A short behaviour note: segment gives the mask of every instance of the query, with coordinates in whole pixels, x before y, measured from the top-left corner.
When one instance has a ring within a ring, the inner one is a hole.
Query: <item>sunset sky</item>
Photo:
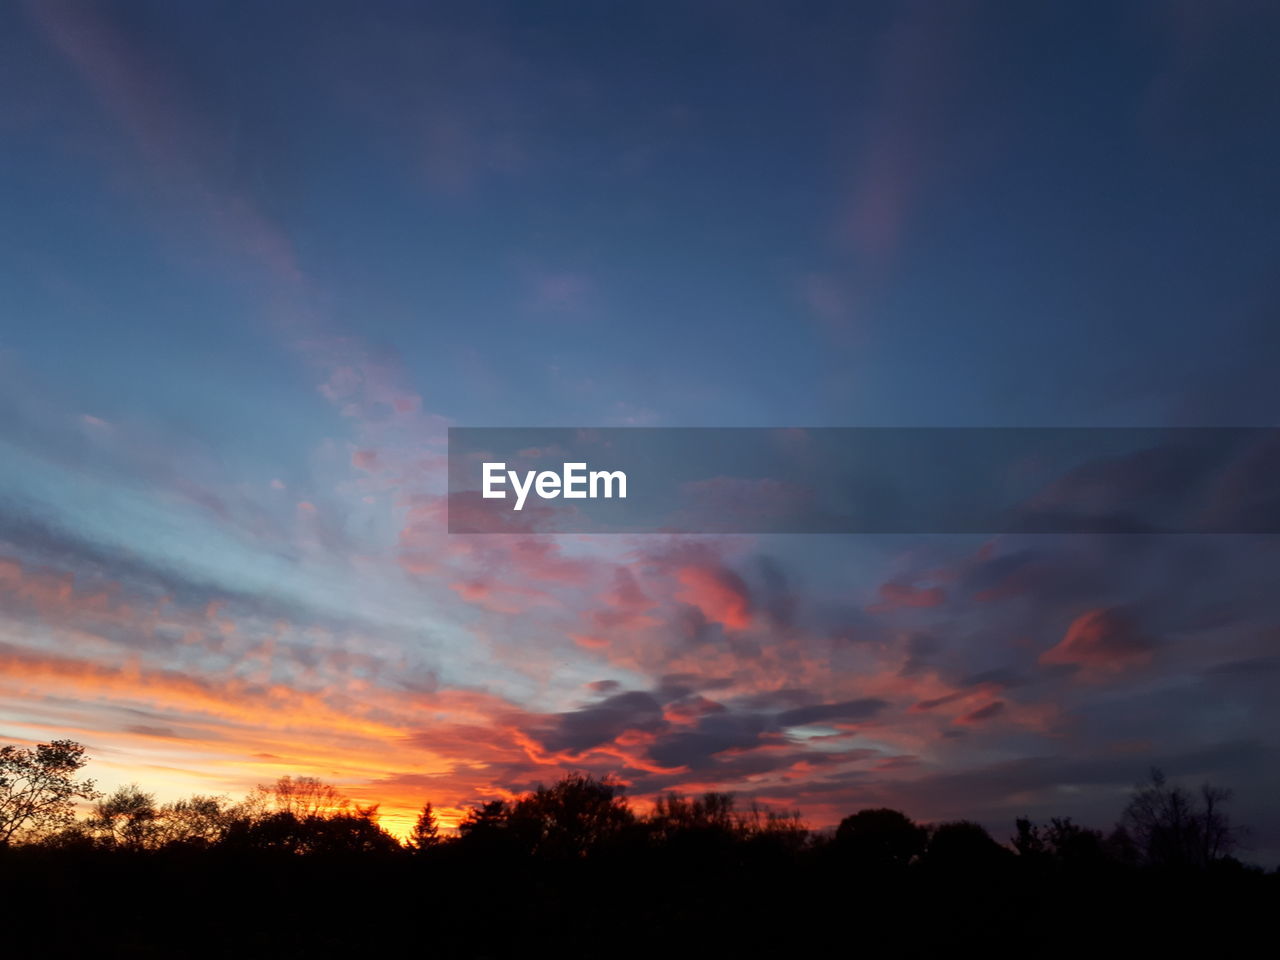
[[[1207,779],[1236,789],[1235,814],[1254,829],[1246,859],[1280,860],[1279,538],[1235,536],[449,536],[444,525],[447,426],[1278,426],[1280,406],[1280,108],[1275,5],[1219,3],[213,3],[36,1],[0,7],[0,743],[80,739],[103,787],[137,781],[167,800],[190,792],[238,794],[282,774],[317,775],[381,810],[395,832],[428,799],[452,822],[469,806],[578,770],[616,774],[641,803],[659,791],[730,790],[830,825],[860,807],[892,805],[921,820],[975,817],[1006,838],[1016,815],[1066,815],[1106,828],[1151,764],[1192,787]]]

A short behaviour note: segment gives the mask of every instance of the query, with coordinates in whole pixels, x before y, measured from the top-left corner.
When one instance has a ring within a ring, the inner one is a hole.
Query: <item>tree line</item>
[[[980,824],[964,820],[921,826],[896,809],[864,809],[845,818],[832,834],[812,831],[796,812],[780,813],[755,804],[739,809],[731,793],[709,792],[697,797],[660,795],[649,813],[636,812],[616,779],[575,772],[512,800],[494,800],[472,807],[452,837],[442,832],[430,801],[423,806],[411,833],[402,843],[378,824],[378,805],[359,806],[316,777],[283,776],[235,802],[224,796],[198,795],[163,803],[134,783],[104,795],[92,780],[78,777],[88,760],[84,746],[68,739],[30,747],[0,746],[0,845],[27,844],[53,849],[90,847],[131,851],[222,848],[292,853],[429,854],[452,848],[480,853],[578,859],[609,847],[702,845],[709,853],[732,844],[767,846],[793,854],[829,849],[868,869],[896,870],[923,863],[995,864],[1011,856],[1038,863],[1092,863],[1205,868],[1232,861],[1243,833],[1227,814],[1231,791],[1205,783],[1196,794],[1170,782],[1158,768],[1136,786],[1115,827],[1107,834],[1058,817],[1042,824],[1020,817],[1007,844],[998,843]],[[77,806],[92,803],[88,815],[77,816]]]
[[[203,794],[163,803],[135,784],[105,793],[81,774],[88,761],[82,744],[61,739],[32,747],[0,746],[0,902],[18,922],[0,925],[0,947],[25,945],[50,956],[49,938],[76,955],[112,944],[111,956],[361,956],[399,948],[408,930],[437,957],[499,957],[553,951],[559,956],[801,955],[827,951],[831,942],[855,943],[877,955],[934,956],[960,948],[1020,956],[1073,956],[1098,948],[1236,955],[1280,902],[1280,876],[1235,859],[1245,833],[1229,818],[1230,792],[1209,784],[1191,791],[1155,772],[1135,787],[1110,830],[1096,830],[1064,817],[1038,822],[1020,817],[1000,840],[974,821],[920,824],[898,810],[870,807],[850,814],[833,830],[814,831],[796,813],[775,811],[720,793],[660,796],[645,810],[632,805],[617,780],[578,772],[510,799],[480,802],[449,832],[427,802],[403,842],[381,828],[376,805],[359,805],[316,777],[284,776],[238,800]]]

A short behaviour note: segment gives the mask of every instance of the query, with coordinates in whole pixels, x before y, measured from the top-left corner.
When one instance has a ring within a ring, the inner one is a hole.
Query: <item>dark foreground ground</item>
[[[985,867],[918,867],[869,874],[833,856],[622,853],[569,862],[515,857],[461,858],[445,850],[421,856],[316,856],[176,850],[142,853],[96,850],[0,849],[0,957],[247,957],[284,958],[409,956],[486,958],[527,957],[928,957],[957,955],[1030,957],[1155,956],[1240,957],[1270,953],[1280,910],[1280,877],[1226,863],[1195,871],[1158,870],[1103,864],[1080,869],[1042,868],[1013,859]]]

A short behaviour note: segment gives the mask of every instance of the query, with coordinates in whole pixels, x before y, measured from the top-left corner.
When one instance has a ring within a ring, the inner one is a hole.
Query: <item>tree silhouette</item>
[[[634,817],[624,798],[621,784],[610,778],[598,779],[588,774],[572,773],[549,787],[539,785],[534,792],[523,797],[512,808],[510,816],[512,828],[522,845],[531,852],[555,856],[579,857],[615,837],[634,822]]]
[[[510,808],[506,801],[499,799],[486,802],[469,810],[459,825],[459,842],[463,848],[482,855],[511,852],[514,846],[509,828]]]
[[[959,948],[1012,944],[1020,955],[1065,955],[1086,948],[1248,955],[1229,939],[1240,927],[1221,923],[1221,916],[1265,917],[1280,876],[1245,867],[1224,854],[1236,834],[1221,808],[1227,793],[1214,787],[1187,793],[1157,776],[1139,787],[1110,838],[1061,816],[1039,823],[1019,817],[1008,849],[972,821],[925,826],[890,808],[865,809],[846,817],[834,831],[810,832],[800,818],[722,793],[660,796],[649,813],[632,809],[618,781],[577,772],[517,796],[484,802],[465,815],[456,840],[445,837],[429,802],[403,845],[379,826],[377,806],[358,805],[314,777],[283,777],[237,804],[221,797],[194,796],[161,804],[136,784],[117,789],[77,822],[53,819],[46,833],[24,830],[0,850],[0,903],[23,923],[6,926],[3,942],[17,956],[12,933],[56,929],[70,917],[88,934],[75,946],[89,950],[106,929],[120,934],[137,956],[164,955],[189,932],[193,909],[218,920],[201,928],[209,956],[234,955],[251,943],[256,954],[332,956],[398,949],[399,925],[376,922],[379,915],[414,915],[425,904],[448,902],[449,921],[432,926],[433,950],[445,956],[495,956],[552,946],[576,956],[625,928],[620,956],[653,956],[677,942],[691,951],[820,953],[843,928],[850,901],[875,922],[858,936],[868,952],[931,956]],[[1177,924],[1150,924],[1146,918],[1168,914]]]
[[[222,826],[221,845],[229,849],[244,851],[256,850],[299,855],[371,854],[401,851],[401,845],[378,824],[378,804],[363,807],[354,804],[333,786],[314,777],[281,776],[274,784],[259,785],[243,805],[224,812],[228,822]]]
[[[1104,857],[1104,841],[1102,832],[1075,824],[1070,817],[1062,818],[1053,817],[1046,831],[1046,842],[1053,855],[1060,861],[1067,864],[1078,864],[1098,861]]]
[[[433,811],[432,803],[428,802],[424,806],[418,816],[412,831],[406,844],[416,853],[424,853],[438,846],[442,841],[439,831],[438,821]]]
[[[798,811],[784,812],[771,810],[753,801],[747,811],[735,817],[739,831],[744,838],[758,848],[771,848],[778,852],[800,852],[810,840],[812,835]]]
[[[682,834],[717,834],[729,837],[737,831],[734,816],[735,799],[728,793],[708,792],[699,797],[692,798],[670,793],[656,798],[649,822],[651,834],[665,841]]]
[[[160,845],[175,845],[205,847],[216,845],[225,835],[231,823],[238,813],[225,797],[197,795],[162,805],[158,811],[155,824],[156,842]]]
[[[1238,844],[1239,833],[1223,808],[1232,798],[1231,791],[1204,783],[1198,797],[1181,787],[1169,784],[1162,770],[1153,767],[1147,780],[1136,785],[1132,796],[1122,815],[1121,823],[1145,863],[1161,866],[1205,866],[1230,855]]]
[[[835,838],[839,849],[857,865],[872,869],[899,869],[905,867],[924,852],[929,833],[901,812],[886,808],[863,810],[844,819],[838,826]]]
[[[1037,824],[1026,817],[1020,817],[1015,820],[1016,834],[1009,841],[1019,855],[1027,861],[1041,860],[1050,856],[1050,850]]]
[[[432,925],[433,950],[445,956],[493,956],[553,948],[575,956],[625,928],[621,956],[653,956],[678,939],[693,951],[821,953],[842,927],[851,900],[874,922],[859,940],[868,952],[931,956],[967,946],[1016,945],[1019,955],[1067,955],[1090,945],[1113,951],[1176,947],[1222,956],[1248,955],[1222,938],[1236,928],[1213,920],[1231,909],[1250,917],[1264,917],[1277,878],[1217,860],[1213,870],[1154,870],[1146,858],[1120,861],[1120,843],[1062,817],[1038,824],[1021,817],[1009,851],[975,822],[959,821],[925,827],[891,808],[865,809],[845,818],[834,832],[811,834],[796,814],[775,813],[753,802],[741,809],[730,794],[664,795],[645,816],[631,809],[619,783],[585,774],[573,774],[518,796],[486,802],[467,813],[456,841],[443,838],[432,804],[424,804],[404,847],[378,825],[376,806],[355,805],[315,778],[283,778],[239,804],[200,795],[159,805],[139,786],[122,787],[96,805],[90,817],[43,839],[0,847],[0,901],[31,930],[48,930],[70,915],[95,938],[112,929],[139,955],[163,955],[188,932],[192,908],[218,919],[201,933],[209,956],[234,955],[251,943],[255,954],[334,956],[398,949],[399,925],[376,922],[378,914],[415,916],[424,903],[448,902],[448,922]],[[1149,804],[1158,826],[1190,809],[1201,824],[1222,813],[1217,794],[1178,794],[1163,783],[1168,795]],[[1177,929],[1142,922],[1163,911],[1179,918]],[[1204,831],[1195,829],[1196,849],[1205,851]]]
[[[308,843],[304,852],[314,854],[391,854],[402,850],[398,841],[377,824],[377,804],[366,807],[356,807],[353,812],[343,812],[327,817],[311,817],[303,821]]]
[[[157,834],[156,822],[158,815],[154,795],[144,792],[136,783],[118,788],[113,794],[97,802],[88,823],[89,828],[106,844],[132,850],[140,850],[153,844]]]
[[[930,832],[923,863],[932,868],[947,870],[988,870],[998,867],[1011,856],[1010,851],[995,841],[984,827],[972,821],[962,820],[943,823],[934,827]]]
[[[99,795],[92,779],[76,780],[75,775],[87,762],[84,746],[72,740],[55,740],[29,749],[10,744],[0,748],[0,847],[25,834],[46,835],[73,822],[76,802],[96,799]]]
[[[259,785],[250,801],[267,807],[277,812],[289,813],[300,819],[316,816],[326,816],[343,812],[350,807],[350,800],[342,795],[336,788],[314,777],[304,776],[300,777],[282,776],[274,784]]]
[[[289,811],[274,811],[232,821],[221,844],[229,850],[270,852],[296,855],[373,854],[387,854],[401,850],[400,843],[377,824],[377,806],[369,806],[327,815],[315,814],[299,816]]]
[[[1074,868],[1100,863],[1109,857],[1110,845],[1101,832],[1078,825],[1069,817],[1063,818],[1054,817],[1044,829],[1027,818],[1019,818],[1016,822],[1017,833],[1010,841],[1023,863]]]

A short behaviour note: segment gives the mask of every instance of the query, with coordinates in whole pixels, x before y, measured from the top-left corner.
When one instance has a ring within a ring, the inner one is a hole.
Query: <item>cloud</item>
[[[664,708],[663,717],[670,724],[688,724],[697,723],[702,717],[717,713],[724,713],[728,709],[722,704],[699,695],[695,695],[668,705]]]
[[[1121,609],[1095,609],[1080,615],[1071,623],[1063,639],[1041,655],[1040,662],[1046,665],[1061,665],[1079,668],[1083,676],[1093,679],[1147,663],[1151,660],[1155,645]]]
[[[1000,714],[1005,710],[1006,704],[1002,701],[996,700],[967,713],[959,718],[958,722],[965,724],[974,724],[990,719]]]
[[[881,585],[879,589],[880,601],[868,609],[874,613],[883,613],[901,609],[926,609],[940,606],[945,602],[946,594],[941,586],[926,587],[908,583],[888,582]]]
[[[678,569],[675,575],[679,585],[675,597],[693,606],[710,622],[719,624],[728,630],[744,630],[752,626],[752,606],[750,593],[742,578],[728,568],[687,565]]]
[[[920,701],[911,708],[916,711],[927,711],[959,701],[969,696],[969,692],[964,690],[960,690],[942,696]]]
[[[369,472],[372,472],[377,466],[378,458],[378,454],[376,450],[364,449],[360,449],[353,452],[352,457],[352,464],[355,468]]]
[[[665,767],[704,771],[714,766],[717,755],[733,750],[750,750],[760,745],[762,737],[772,726],[765,716],[750,713],[738,714],[726,712],[717,712],[702,717],[693,730],[681,730],[658,740],[650,747],[649,754],[658,763]],[[773,768],[773,762],[766,762],[766,767]]]
[[[889,703],[883,699],[869,697],[835,703],[809,706],[783,712],[777,716],[778,723],[784,727],[797,726],[829,721],[860,721],[874,718],[888,707]]]

